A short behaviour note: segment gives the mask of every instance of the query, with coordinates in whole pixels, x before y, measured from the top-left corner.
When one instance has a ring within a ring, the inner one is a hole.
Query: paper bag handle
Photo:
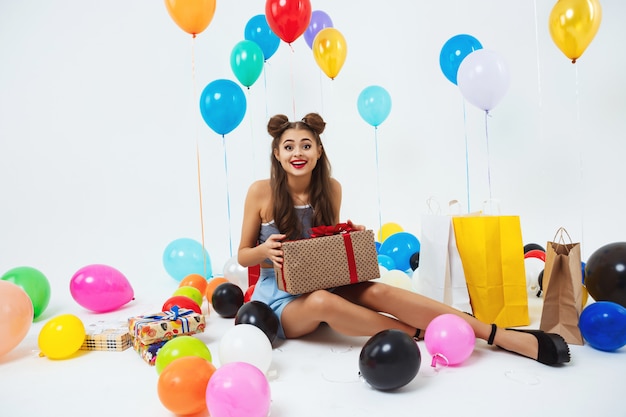
[[[429,214],[441,214],[441,207],[438,202],[435,198],[431,196],[427,199],[426,203],[429,211]]]
[[[567,246],[567,242],[565,240],[564,235],[566,235],[569,240],[569,244],[572,244],[573,242],[570,235],[564,227],[560,227],[556,232],[554,238],[553,237],[553,242],[559,243]],[[557,235],[558,237],[558,242],[557,239]]]

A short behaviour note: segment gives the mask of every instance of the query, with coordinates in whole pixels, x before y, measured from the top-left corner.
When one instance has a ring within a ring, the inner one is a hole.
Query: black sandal
[[[569,346],[562,336],[555,333],[546,333],[540,330],[534,330],[507,328],[509,330],[531,334],[537,339],[538,345],[538,357],[535,359],[540,363],[548,365],[555,365],[565,363],[570,361],[570,357]],[[493,345],[497,329],[496,325],[492,323],[492,328],[491,333],[487,341],[488,345]]]

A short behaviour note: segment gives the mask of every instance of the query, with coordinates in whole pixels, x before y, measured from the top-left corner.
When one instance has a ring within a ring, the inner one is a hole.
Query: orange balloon
[[[165,0],[165,5],[170,16],[178,26],[186,32],[195,36],[205,30],[211,22],[215,12],[216,4],[216,0]]]
[[[197,356],[184,356],[176,359],[169,363],[162,371],[159,376],[157,387],[158,395],[161,402],[164,406],[174,414],[181,415],[197,414],[207,409],[206,398],[206,391],[208,383],[216,368],[213,364],[204,358]]]
[[[201,294],[205,294],[206,288],[208,283],[206,278],[199,274],[189,274],[179,282],[179,287],[187,286],[191,286],[199,290]]]
[[[344,36],[336,29],[332,27],[328,27],[319,31],[315,37],[312,46],[314,57],[318,65],[330,79],[334,79],[342,68],[347,55],[347,45]]]
[[[213,293],[216,287],[223,283],[227,283],[230,282],[229,280],[224,277],[213,277],[208,281],[207,286],[205,292],[205,296],[208,302],[211,303]]]

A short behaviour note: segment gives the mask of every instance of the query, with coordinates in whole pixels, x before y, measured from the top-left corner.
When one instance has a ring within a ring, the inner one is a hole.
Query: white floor
[[[358,356],[367,338],[342,337],[325,327],[305,339],[275,343],[271,367],[268,372],[272,395],[270,415],[274,417],[417,416],[589,416],[626,416],[623,397],[626,372],[626,347],[612,353],[598,351],[588,346],[571,346],[572,362],[562,367],[549,367],[486,345],[483,341],[478,341],[472,356],[460,366],[435,370],[430,367],[430,357],[423,343],[419,341],[422,363],[418,374],[412,382],[395,392],[382,392],[371,389],[358,375]],[[158,311],[170,289],[165,289],[144,300],[136,300],[117,312],[98,315],[86,312],[69,300],[50,306],[18,347],[0,359],[0,415],[4,417],[31,416],[173,416],[160,402],[156,389],[158,378],[155,368],[149,366],[131,349],[121,352],[83,352],[63,361],[38,357],[37,338],[40,328],[49,318],[62,313],[75,313],[87,324],[99,320],[123,319],[132,315]],[[221,336],[235,321],[223,318],[210,311],[206,332],[197,336],[208,344],[218,367],[217,348]],[[530,300],[531,319],[536,326],[540,318],[541,306],[539,299]]]

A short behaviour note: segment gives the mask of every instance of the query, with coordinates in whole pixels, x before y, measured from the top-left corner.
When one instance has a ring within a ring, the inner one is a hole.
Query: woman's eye
[[[285,148],[285,150],[290,151],[294,148],[293,147],[289,145],[286,145]]]
[[[304,145],[303,147],[305,150],[309,150],[311,147],[311,145],[307,144],[308,145]]]

